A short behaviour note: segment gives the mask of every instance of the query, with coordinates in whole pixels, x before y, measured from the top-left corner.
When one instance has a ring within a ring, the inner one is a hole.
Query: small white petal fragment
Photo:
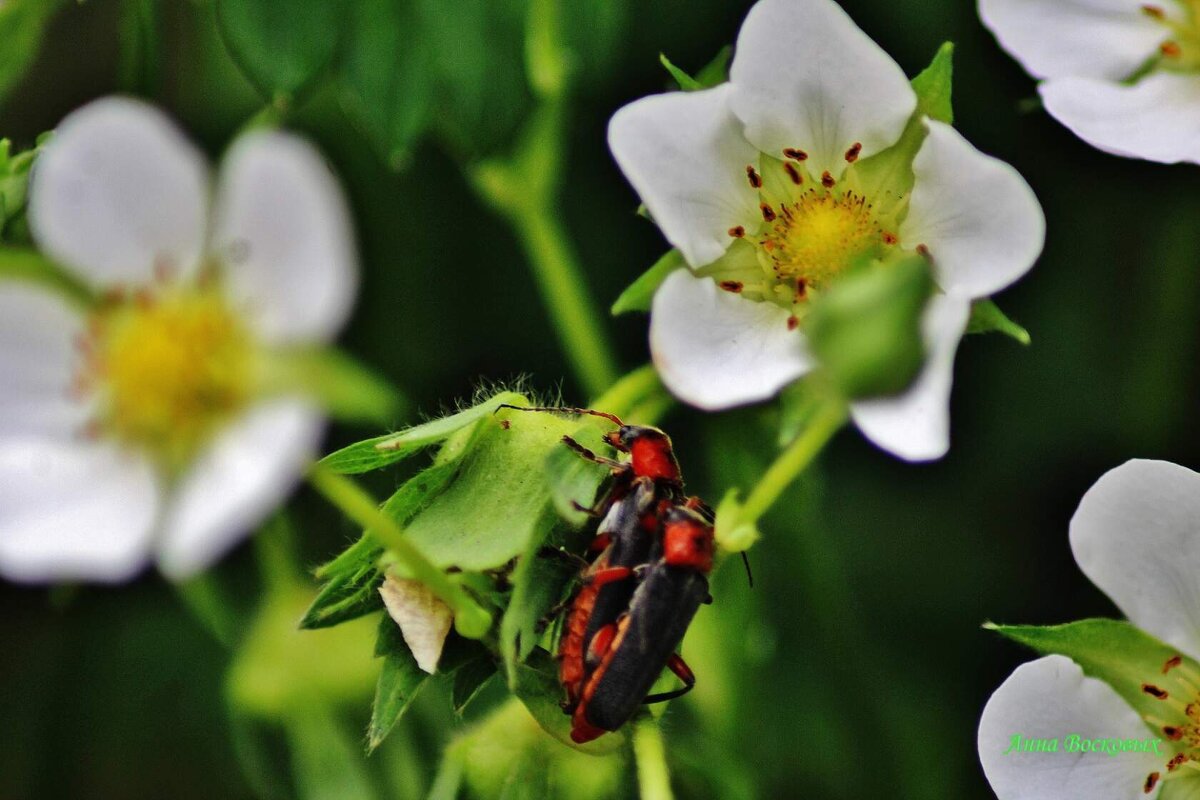
[[[64,442],[78,436],[88,422],[90,411],[84,397],[72,387],[81,359],[76,347],[85,329],[83,316],[59,296],[34,286],[18,282],[0,283],[0,436],[48,436]]]
[[[620,109],[608,124],[608,143],[616,161],[670,243],[679,249],[693,269],[717,260],[731,244],[730,229],[759,219],[758,194],[747,181],[746,166],[758,164],[759,152],[742,137],[741,126],[728,107],[731,86],[725,84],[708,90],[662,94],[643,98]]]
[[[252,408],[243,418],[230,424],[195,461],[175,491],[165,516],[159,555],[160,568],[169,577],[178,581],[208,567],[261,522],[270,511],[282,503],[295,486],[315,452],[324,425],[321,413],[306,401],[282,399]]]
[[[186,275],[197,267],[205,240],[209,174],[203,157],[163,113],[141,102],[124,98],[107,98],[93,102],[65,118],[37,162],[31,182],[29,216],[34,238],[44,251],[72,269],[81,278],[97,288],[149,284],[157,274]]]
[[[1200,75],[1157,72],[1129,86],[1084,78],[1067,77],[1044,82],[1040,87],[1040,93],[1047,111],[1084,141],[1105,152],[1163,163],[1200,163]]]
[[[1150,773],[1165,772],[1166,755],[1159,756],[1152,752],[1121,752],[1114,756],[1104,752],[1067,752],[1068,737],[1074,733],[1082,739],[1133,739],[1144,741],[1154,736],[1143,722],[1109,685],[1099,680],[1085,676],[1081,668],[1065,656],[1052,655],[1021,665],[994,693],[983,710],[976,743],[984,772],[999,800],[1065,800],[1070,797],[1091,800],[1130,800],[1157,797],[1161,781],[1148,793],[1143,792]],[[1057,752],[1013,750],[1014,735],[1025,739],[1058,740]]]
[[[926,119],[928,134],[913,163],[915,182],[908,215],[900,230],[902,241],[924,244],[932,254],[937,285],[949,292],[959,292],[974,298],[991,295],[1016,281],[1030,269],[1044,248],[1046,220],[1036,196],[1020,174],[1007,163],[981,153],[949,125]]]
[[[0,574],[11,580],[33,582],[85,580],[117,583],[132,578],[148,561],[155,521],[160,507],[160,490],[151,464],[109,445],[80,441],[60,441],[6,438],[0,444]]]
[[[927,352],[926,363],[912,385],[899,396],[853,402],[851,406],[851,416],[864,435],[879,447],[905,460],[916,462],[934,460],[944,456],[950,445],[949,416],[949,400],[953,376],[953,364],[958,344],[964,332],[970,313],[970,300],[962,295],[949,294],[932,297],[924,313],[922,326]]]
[[[812,368],[813,360],[806,348],[804,337],[789,324],[789,312],[773,303],[751,301],[722,290],[710,279],[693,277],[687,270],[678,270],[666,279],[655,295],[651,314],[650,343],[653,360],[665,385],[675,396],[703,410],[718,410],[767,399]]]
[[[399,578],[389,573],[379,590],[389,615],[399,627],[403,637],[420,668],[430,674],[434,674],[453,620],[453,610],[417,580]]]
[[[1091,581],[1109,596],[1134,624],[1190,655],[1200,653],[1200,474],[1166,461],[1132,460],[1106,473],[1086,492],[1070,524],[1070,542],[1076,561]]]
[[[846,164],[845,153],[858,142],[862,145],[859,155],[865,158],[897,142],[916,106],[916,97],[906,76],[897,64],[857,26],[833,0],[760,0],[751,10],[740,31],[730,74],[734,90],[731,102],[734,112],[746,124],[745,137],[764,152],[779,158],[785,149],[795,148],[808,153],[810,174],[818,175],[827,170],[838,178]]]
[[[1169,33],[1167,28],[1144,11],[1146,0],[979,0],[979,12],[983,21],[999,42],[1035,78],[1079,76],[1121,81],[1128,77],[1152,56]],[[1161,7],[1165,13],[1175,10],[1173,2],[1163,0]]]
[[[339,185],[317,151],[298,137],[276,132],[245,135],[235,143],[223,164],[215,210],[214,251],[225,267],[229,294],[242,306],[259,334],[270,343],[329,340],[337,334],[350,312],[358,284],[357,261],[350,217]]]

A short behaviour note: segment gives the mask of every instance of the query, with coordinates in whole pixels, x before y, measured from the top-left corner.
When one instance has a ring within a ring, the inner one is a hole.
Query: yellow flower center
[[[170,471],[182,468],[224,423],[245,406],[253,388],[254,341],[217,289],[191,287],[116,299],[95,313],[84,349],[85,358],[80,377],[80,388],[95,394],[99,408],[94,431],[148,452]]]
[[[1177,779],[1185,775],[1195,778],[1200,770],[1200,674],[1193,663],[1178,654],[1166,660],[1158,674],[1151,676],[1140,686],[1141,692],[1161,704],[1161,713],[1144,715],[1145,721],[1161,733],[1173,755],[1163,764],[1163,768],[1147,775],[1143,790],[1148,794],[1162,781]]]
[[[1200,0],[1174,0],[1183,13],[1170,14],[1164,5],[1146,4],[1142,6],[1143,13],[1163,24],[1171,34],[1160,45],[1160,51],[1157,58],[1137,72],[1136,77],[1157,66],[1169,71],[1193,71],[1200,70]]]
[[[864,198],[851,191],[838,195],[823,188],[807,190],[799,199],[779,207],[775,220],[761,235],[759,243],[772,271],[781,281],[804,282],[806,289],[819,289],[825,286],[851,263],[878,250],[884,244],[884,232],[873,216],[871,207]]]

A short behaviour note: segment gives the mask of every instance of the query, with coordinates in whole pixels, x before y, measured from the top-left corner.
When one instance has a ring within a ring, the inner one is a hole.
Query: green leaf
[[[371,719],[368,730],[368,752],[374,751],[384,740],[413,701],[429,676],[419,668],[396,623],[385,614],[380,622],[375,654],[384,660],[377,684]]]
[[[922,312],[932,293],[933,283],[928,262],[919,256],[889,264],[862,264],[849,271],[813,302],[805,322],[807,337],[813,351],[847,399],[895,394],[907,387],[918,373],[924,361],[925,349],[920,327]]]
[[[537,543],[541,543],[559,520],[552,507],[551,489],[544,470],[546,455],[556,448],[565,448],[560,439],[579,428],[579,420],[542,412],[503,411],[480,420],[479,439],[464,456],[461,473],[437,501],[416,516],[407,526],[406,535],[435,565],[445,568],[455,566],[467,571],[483,571],[499,568]],[[597,487],[602,476],[594,477]]]
[[[675,270],[686,267],[681,253],[675,248],[665,254],[623,291],[611,307],[610,312],[614,316],[633,311],[641,311],[645,312],[650,310],[654,294],[665,279]]]
[[[60,0],[10,0],[0,5],[0,106],[15,85],[23,76],[36,57],[49,21],[64,3]]]
[[[1151,716],[1167,720],[1183,719],[1182,712],[1174,706],[1152,696],[1144,687],[1148,685],[1178,694],[1186,691],[1176,679],[1185,671],[1196,676],[1200,664],[1189,657],[1183,657],[1182,666],[1163,674],[1168,660],[1181,655],[1179,651],[1137,628],[1129,622],[1105,619],[1089,619],[1072,623],[1051,626],[1001,625],[987,624],[986,628],[1027,646],[1044,655],[1057,654],[1072,658],[1089,676],[1102,680],[1110,686],[1143,717]],[[1186,703],[1194,700],[1188,693]]]
[[[333,626],[365,615],[384,608],[379,588],[383,580],[382,575],[371,563],[366,569],[332,578],[325,584],[301,621],[300,627],[308,630]]]
[[[948,124],[953,124],[952,93],[954,43],[945,41],[939,48],[932,61],[928,67],[911,80],[912,86],[918,98],[918,113]]]
[[[332,471],[342,474],[359,474],[386,466],[404,459],[432,445],[441,443],[460,430],[494,413],[499,406],[506,404],[525,406],[529,404],[524,396],[514,392],[501,392],[488,400],[458,413],[432,420],[397,433],[377,437],[356,443],[341,449],[323,458],[320,463]]]
[[[550,487],[552,502],[559,515],[575,528],[583,526],[589,517],[587,512],[578,508],[590,509],[596,501],[597,488],[610,474],[609,468],[586,459],[572,449],[565,447],[553,447],[546,457],[544,471]],[[603,456],[610,455],[611,450],[603,438],[603,432],[590,420],[569,434],[574,441],[596,454]]]
[[[693,77],[672,63],[665,54],[660,54],[660,62],[676,82],[681,90],[688,91],[696,91],[716,86],[728,80],[728,67],[732,52],[732,47],[726,46],[720,50],[716,56]]]
[[[373,800],[378,796],[353,740],[330,708],[319,704],[312,704],[289,715],[285,722],[292,762],[297,797],[301,800],[339,800],[344,797],[358,800]]]
[[[526,0],[456,0],[451,10],[443,0],[415,0],[420,19],[420,33],[433,57],[437,86],[438,112],[435,118],[441,132],[465,159],[474,159],[481,153],[492,152],[509,141],[525,117],[530,103],[530,95],[524,70]]]
[[[511,578],[514,588],[500,625],[500,649],[510,688],[515,687],[517,680],[516,668],[535,648],[541,636],[541,628],[554,606],[563,600],[571,579],[580,573],[580,565],[573,563],[565,554],[561,557],[540,557],[536,548],[531,548],[520,560]]]
[[[1025,328],[1012,320],[990,299],[984,299],[973,302],[966,332],[970,334],[978,334],[996,332],[1006,335],[1023,345],[1031,345],[1031,336]]]
[[[614,66],[620,64],[624,54],[631,14],[631,0],[555,0],[560,7],[568,10],[563,16],[563,41],[572,61],[571,75],[574,81],[585,86],[593,85]]]
[[[335,419],[348,422],[372,422],[386,425],[392,423],[401,412],[403,400],[398,391],[376,373],[344,353],[332,348],[299,348],[276,351],[265,361],[262,390],[268,394],[303,394],[313,398]]]
[[[433,54],[429,52],[427,40],[421,35],[417,11],[412,4],[386,0],[360,0],[354,13],[339,77],[343,106],[364,129],[386,163],[396,170],[405,165],[412,148],[428,120],[434,94]]]
[[[313,84],[330,63],[338,47],[346,26],[347,10],[346,0],[216,0],[216,14],[218,30],[229,52],[244,74],[268,101],[280,105],[288,104]]]
[[[517,667],[517,681],[514,692],[542,728],[559,742],[577,750],[594,755],[612,753],[622,749],[627,745],[628,736],[625,730],[614,732],[582,745],[575,744],[570,738],[571,718],[563,712],[560,704],[563,698],[563,691],[558,679],[557,662],[545,650],[537,649],[527,661]]]
[[[482,657],[470,661],[454,671],[453,683],[451,695],[452,703],[455,712],[460,715],[464,713],[467,706],[478,696],[488,683],[498,672],[495,664],[490,657]]]

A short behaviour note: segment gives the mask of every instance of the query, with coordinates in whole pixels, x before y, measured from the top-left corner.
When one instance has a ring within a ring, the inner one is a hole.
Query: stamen
[[[798,300],[802,300],[806,298],[807,294],[807,280],[803,277],[797,277],[796,282],[795,295]]]
[[[763,182],[761,177],[752,165],[747,165],[746,172],[751,188],[758,189],[762,188]]]
[[[745,236],[746,232],[745,228],[739,225],[731,228],[727,231],[729,235],[734,238],[741,238]]]
[[[793,164],[789,162],[783,162],[783,166],[791,181],[796,185],[801,185],[803,182],[803,177]]]
[[[923,244],[918,244],[915,250],[917,254],[929,260],[933,260],[928,246],[922,243]]]
[[[1160,51],[1164,57],[1171,58],[1179,58],[1182,54],[1182,48],[1177,42],[1170,40],[1163,42],[1160,46]]]
[[[785,148],[782,153],[786,158],[801,162],[807,160],[808,154],[804,151],[793,148]]]
[[[854,163],[858,158],[862,150],[863,146],[861,142],[855,142],[848,150],[845,154],[845,160],[849,163]]]
[[[744,285],[741,281],[725,280],[718,283],[720,288],[726,291],[734,293],[739,293],[743,291]]]
[[[1160,773],[1156,771],[1157,772],[1152,772],[1148,775],[1144,784],[1144,794],[1151,794],[1159,781],[1160,777]]]
[[[765,221],[769,222],[773,222],[777,217],[776,213],[770,205],[766,203],[762,203],[760,206],[761,213]]]
[[[1162,674],[1166,675],[1169,671],[1182,665],[1183,659],[1181,655],[1175,655],[1167,660],[1162,667]]]
[[[887,245],[891,246],[898,243],[898,238],[896,234],[885,230],[882,235],[882,241]]]
[[[787,323],[787,327],[789,331],[793,331],[797,329],[799,322],[798,318],[794,315],[788,317]]]
[[[1147,683],[1143,683],[1141,687],[1142,692],[1160,701],[1167,700],[1169,697],[1169,693],[1160,687]]]
[[[826,189],[833,188],[837,183],[829,171],[825,171],[822,175],[821,180],[822,184]]]
[[[1178,741],[1183,738],[1184,733],[1182,729],[1176,726],[1167,725],[1160,728],[1165,736],[1172,741]]]
[[[1141,9],[1146,15],[1159,20],[1165,19],[1166,15],[1164,9],[1158,6],[1148,4],[1141,6]]]

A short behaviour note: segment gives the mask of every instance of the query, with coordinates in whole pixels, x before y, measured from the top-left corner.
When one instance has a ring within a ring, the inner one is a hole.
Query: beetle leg
[[[586,460],[599,464],[611,467],[615,470],[624,470],[629,468],[628,464],[609,458],[599,456],[568,435],[562,436],[562,442],[579,455]]]
[[[612,539],[611,535],[607,533],[603,533],[596,536],[589,545],[588,549],[593,552],[601,552],[607,548],[611,543]]]
[[[679,654],[673,654],[668,661],[667,666],[685,685],[678,689],[647,696],[642,703],[646,704],[657,703],[677,698],[687,693],[694,687],[696,682],[695,675]]]
[[[627,567],[609,567],[597,571],[586,577],[585,581],[598,588],[602,587],[606,585],[630,578],[635,574],[635,570]]]

